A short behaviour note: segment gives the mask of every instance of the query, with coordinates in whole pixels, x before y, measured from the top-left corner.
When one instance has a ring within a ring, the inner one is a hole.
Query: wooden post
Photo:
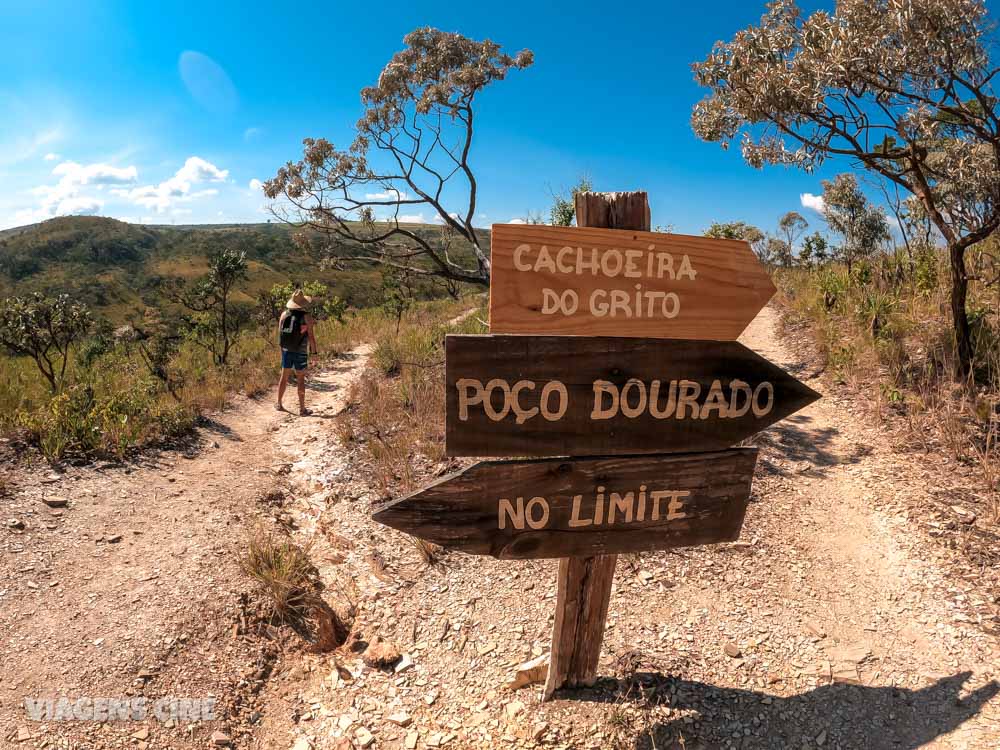
[[[548,673],[543,697],[548,700],[556,690],[565,687],[591,686],[595,683],[617,555],[604,555],[592,557],[559,559],[557,595]],[[650,212],[647,195],[644,191],[605,193],[583,192],[575,196],[577,227],[587,227],[650,231]]]

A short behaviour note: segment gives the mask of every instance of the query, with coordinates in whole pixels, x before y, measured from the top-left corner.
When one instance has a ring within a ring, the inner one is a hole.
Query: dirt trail
[[[542,705],[538,686],[512,691],[505,687],[515,665],[547,651],[554,602],[555,564],[551,561],[504,562],[450,554],[441,565],[428,567],[404,536],[370,522],[370,504],[376,500],[360,452],[342,449],[327,431],[304,445],[295,475],[309,476],[318,494],[298,493],[302,537],[312,539],[324,580],[358,598],[357,648],[379,636],[405,653],[401,672],[370,670],[350,648],[335,657],[307,657],[271,679],[258,747],[401,747],[712,748],[1000,748],[1000,700],[996,683],[1000,643],[975,623],[978,601],[973,582],[949,580],[896,504],[897,496],[920,491],[924,467],[911,458],[897,455],[878,432],[862,424],[850,402],[829,396],[760,436],[761,462],[743,538],[735,544],[619,558],[598,684]],[[825,390],[780,342],[776,313],[769,308],[754,322],[743,339],[751,348]]]
[[[251,587],[237,567],[236,554],[249,529],[265,511],[258,498],[276,485],[285,450],[310,430],[326,429],[342,402],[345,387],[363,365],[368,349],[361,346],[319,374],[308,398],[315,417],[302,418],[273,409],[273,393],[259,400],[244,399],[200,429],[189,450],[148,454],[132,465],[72,468],[58,474],[43,468],[20,473],[12,496],[1,499],[4,528],[0,529],[0,747],[40,747],[46,742],[67,747],[207,747],[211,732],[222,731],[238,739],[253,720],[255,692],[276,658],[277,646],[234,636],[234,631],[245,620],[241,596]],[[214,711],[220,720],[194,725],[184,720],[143,722],[30,721],[24,707],[24,697],[147,697],[150,704],[162,697],[219,699]],[[62,499],[66,507],[50,508],[45,501],[57,503]],[[294,389],[285,400],[294,403]]]
[[[931,468],[896,453],[848,401],[829,396],[760,436],[761,460],[743,538],[734,544],[619,558],[598,684],[542,705],[539,685],[513,691],[505,687],[515,665],[547,651],[555,593],[554,561],[503,562],[454,554],[429,567],[406,538],[369,520],[376,493],[360,450],[340,443],[332,423],[370,350],[361,346],[312,379],[309,400],[317,416],[305,419],[273,411],[270,398],[244,402],[209,425],[189,452],[152,454],[133,466],[27,473],[3,506],[3,519],[20,518],[26,529],[0,529],[0,746],[206,748],[213,732],[225,732],[237,747],[272,748],[657,748],[1000,748],[1000,698],[996,698],[1000,642],[983,629],[984,602],[973,581],[945,577],[936,552],[908,520],[902,498],[919,497]],[[355,646],[332,655],[307,655],[243,635],[241,596],[249,587],[235,564],[239,543],[260,515],[276,513],[257,500],[278,481],[290,492],[282,509],[311,551],[329,592],[356,600]],[[220,699],[215,722],[30,722],[23,709],[23,696],[209,696]],[[744,343],[805,380],[805,366],[781,343],[775,314],[769,308],[749,327]],[[365,667],[356,649],[380,636],[406,653],[398,672]],[[51,511],[42,499],[67,497],[68,507]],[[443,463],[425,467],[429,476],[455,467]]]

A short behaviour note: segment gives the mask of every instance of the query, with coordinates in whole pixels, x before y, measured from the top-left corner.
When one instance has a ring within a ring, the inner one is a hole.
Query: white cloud
[[[85,196],[79,196],[66,199],[60,202],[56,211],[56,215],[94,215],[99,213],[104,205],[103,201]]]
[[[366,200],[373,201],[387,201],[408,200],[412,197],[404,191],[401,191],[391,188],[383,192],[369,193],[365,195]]]
[[[399,223],[425,223],[423,214],[422,212],[417,214],[407,214],[399,215],[397,219]]]
[[[24,210],[15,215],[16,220],[27,223],[45,220],[54,216],[71,215],[92,215],[101,211],[105,202],[95,197],[81,194],[83,187],[92,186],[100,189],[107,185],[127,185],[135,182],[138,175],[136,166],[118,167],[103,163],[96,163],[84,165],[71,161],[59,163],[51,173],[61,179],[54,185],[43,185],[33,188],[30,192],[41,199],[38,208]]]
[[[444,224],[444,220],[440,214],[435,214],[431,221],[435,224]],[[459,220],[459,215],[455,212],[450,212],[449,215],[452,219]]]
[[[61,158],[59,154],[50,152],[46,154],[43,158],[46,161],[53,161],[57,160]]]
[[[251,191],[255,192],[259,192],[262,190],[263,184],[259,179],[254,178],[250,180],[248,186]]]
[[[249,142],[250,141],[262,134],[262,129],[257,127],[248,127],[244,132],[243,136],[245,141]]]
[[[508,223],[511,224],[525,224],[527,223],[525,219],[521,218],[511,218]]]
[[[229,172],[221,169],[199,157],[193,156],[188,158],[183,166],[170,178],[156,185],[149,185],[128,190],[113,190],[114,194],[127,199],[140,206],[162,214],[179,202],[188,202],[200,198],[216,195],[219,191],[215,189],[192,190],[196,183],[215,182],[223,182],[228,178]]]
[[[825,203],[822,195],[817,195],[810,193],[802,193],[800,196],[800,202],[803,207],[812,209],[821,213],[825,210]]]
[[[45,146],[58,140],[62,137],[62,132],[58,127],[38,132],[28,136],[19,135],[11,140],[0,139],[0,164],[14,164],[28,160],[37,156]]]
[[[60,184],[77,186],[92,185],[117,185],[134,183],[137,179],[138,172],[135,166],[121,168],[102,163],[83,165],[70,161],[59,163],[51,173],[61,177]]]

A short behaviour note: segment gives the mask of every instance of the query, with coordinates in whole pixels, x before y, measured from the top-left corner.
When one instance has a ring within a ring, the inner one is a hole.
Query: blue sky
[[[266,220],[265,201],[253,181],[268,179],[283,162],[300,156],[303,136],[323,137],[347,146],[360,109],[358,90],[372,83],[408,31],[424,24],[498,42],[511,52],[530,47],[536,64],[487,90],[479,99],[479,125],[472,160],[481,186],[479,223],[505,222],[548,207],[551,191],[570,187],[581,173],[591,177],[597,190],[646,189],[650,195],[654,225],[673,225],[678,232],[698,233],[713,220],[747,220],[769,230],[781,212],[797,208],[819,229],[820,215],[800,204],[802,193],[820,193],[820,179],[849,168],[846,163],[812,176],[775,167],[760,172],[744,166],[738,152],[699,142],[688,127],[691,107],[703,94],[693,82],[689,64],[706,56],[714,42],[760,18],[764,0],[632,3],[616,18],[605,3],[502,3],[407,2],[294,4],[242,2],[65,2],[0,0],[0,123],[0,229],[64,213],[90,213],[152,223],[201,223]]]

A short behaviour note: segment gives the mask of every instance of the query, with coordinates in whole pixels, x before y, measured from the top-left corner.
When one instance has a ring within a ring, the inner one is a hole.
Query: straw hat
[[[312,302],[312,298],[305,295],[301,289],[296,289],[291,298],[286,304],[286,308],[292,310],[304,310]]]

